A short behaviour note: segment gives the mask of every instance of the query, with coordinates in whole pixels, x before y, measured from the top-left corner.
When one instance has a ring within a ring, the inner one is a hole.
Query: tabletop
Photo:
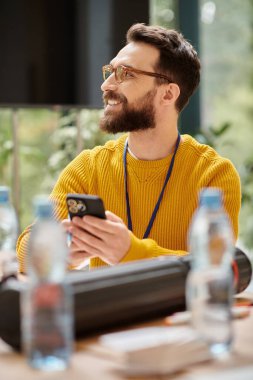
[[[63,380],[67,379],[80,380],[125,380],[129,378],[119,372],[119,367],[117,363],[108,356],[95,353],[92,348],[98,340],[98,337],[93,337],[76,342],[75,349],[71,359],[71,363],[70,368],[64,371],[54,372],[43,372],[31,369],[27,364],[23,354],[15,352],[6,344],[0,340],[0,380],[17,380],[20,378],[27,380],[54,380],[59,379]],[[215,377],[215,380],[224,380],[228,379],[235,380],[247,380],[253,378],[253,306],[250,315],[242,319],[233,320],[234,328],[234,337],[233,349],[230,357],[225,360],[215,361],[210,361],[183,369],[179,372],[165,376],[149,377],[149,379],[188,380],[208,380]],[[164,319],[160,319],[133,327],[148,326],[159,326],[164,325]],[[253,302],[253,294],[245,292],[243,295],[244,299],[249,299]],[[131,377],[132,380],[143,379],[143,377]],[[251,374],[247,377],[244,373]]]

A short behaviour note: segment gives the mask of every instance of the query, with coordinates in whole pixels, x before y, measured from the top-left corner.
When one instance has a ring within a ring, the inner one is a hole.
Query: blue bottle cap
[[[222,207],[222,191],[220,190],[221,189],[209,187],[211,188],[206,188],[202,189],[200,193],[199,200],[200,207],[206,207],[213,210],[216,210]]]
[[[53,206],[51,201],[45,196],[38,196],[34,198],[34,212],[36,217],[40,219],[46,219],[53,218]]]
[[[9,187],[5,186],[0,186],[0,203],[8,203],[9,201],[9,197],[10,191]]]

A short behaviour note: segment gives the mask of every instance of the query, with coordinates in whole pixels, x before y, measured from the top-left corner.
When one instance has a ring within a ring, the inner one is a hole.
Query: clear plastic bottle
[[[28,272],[28,282],[21,299],[22,335],[23,347],[26,353],[28,359],[28,363],[34,368],[44,370],[62,370],[68,367],[72,350],[73,338],[73,311],[71,290],[64,281],[66,271],[68,250],[67,248],[66,237],[61,225],[53,219],[53,207],[47,198],[37,198],[35,202],[35,213],[38,218],[32,229],[29,244],[29,248],[27,264]]]
[[[200,194],[200,198],[199,207],[193,218],[189,233],[189,251],[192,256],[192,266],[186,281],[186,296],[187,306],[192,315],[192,324],[201,337],[209,344],[211,352],[215,357],[219,356],[230,351],[233,338],[233,334],[231,312],[234,291],[232,269],[231,265],[234,255],[233,234],[229,219],[222,205],[222,195],[221,191],[215,188],[205,188]]]
[[[17,262],[15,249],[17,236],[18,232],[18,224],[16,215],[15,210],[10,201],[10,189],[5,186],[0,186],[0,281],[1,281],[17,273]]]

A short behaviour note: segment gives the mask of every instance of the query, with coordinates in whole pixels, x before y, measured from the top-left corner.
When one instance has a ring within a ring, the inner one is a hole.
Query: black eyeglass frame
[[[145,75],[164,79],[172,83],[170,78],[165,75],[158,73],[157,73],[146,71],[141,70],[126,66],[122,65],[120,65],[114,68],[111,64],[107,64],[102,67],[102,70],[104,82],[113,72],[115,73],[115,78],[117,83],[121,83],[125,80],[127,72],[132,72]],[[119,76],[122,76],[123,73],[123,78],[119,79]],[[110,74],[110,75],[106,76],[106,72]]]

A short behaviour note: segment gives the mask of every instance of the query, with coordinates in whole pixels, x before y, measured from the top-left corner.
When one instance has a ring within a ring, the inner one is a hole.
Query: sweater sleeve
[[[232,164],[228,159],[224,159],[218,162],[210,169],[208,187],[214,187],[218,188],[222,190],[223,198],[223,204],[231,223],[232,229],[234,233],[234,238],[235,244],[238,237],[239,223],[239,215],[241,204],[241,189],[240,178],[238,173]]]
[[[55,215],[58,220],[62,220],[68,217],[68,213],[66,205],[66,195],[69,193],[89,193],[89,188],[88,179],[91,172],[90,168],[89,151],[85,151],[78,156],[63,170],[56,183],[50,195],[50,198],[53,202],[55,206]]]
[[[17,256],[19,264],[19,272],[21,273],[25,273],[26,259],[26,257],[28,249],[28,244],[31,228],[31,226],[28,226],[22,233],[19,237],[17,241],[16,249],[17,251]]]
[[[160,246],[152,239],[138,239],[131,231],[131,244],[130,248],[126,254],[121,261],[122,263],[131,261],[138,260],[153,258],[166,255],[171,256],[184,256],[188,254],[188,251],[178,250],[172,250],[164,248]]]

